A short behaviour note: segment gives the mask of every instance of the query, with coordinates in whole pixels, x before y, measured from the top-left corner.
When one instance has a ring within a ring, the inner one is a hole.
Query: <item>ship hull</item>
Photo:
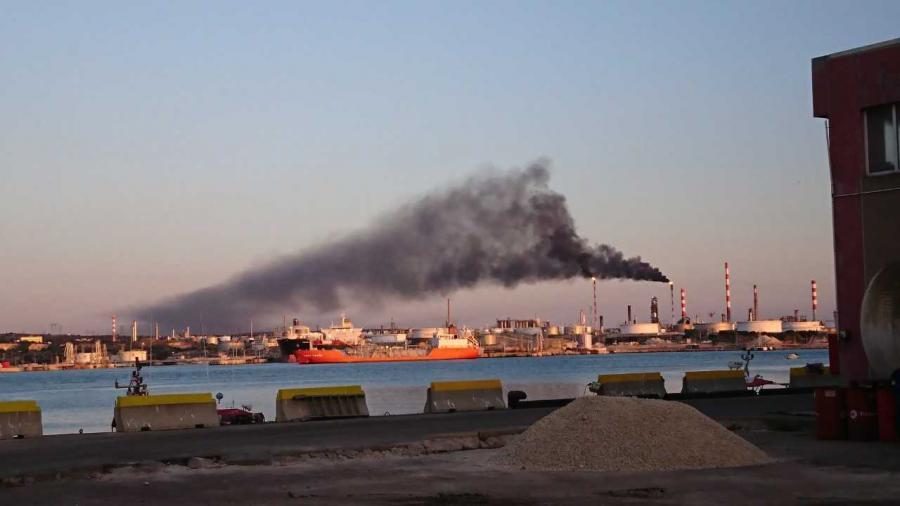
[[[356,363],[386,362],[430,361],[437,360],[457,360],[474,359],[479,357],[479,350],[475,348],[434,348],[424,355],[416,356],[375,356],[367,357],[350,355],[340,350],[313,349],[309,350],[297,350],[294,355],[298,364]]]

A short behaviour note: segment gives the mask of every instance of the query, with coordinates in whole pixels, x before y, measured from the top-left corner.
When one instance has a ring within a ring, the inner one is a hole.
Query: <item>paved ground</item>
[[[0,473],[32,476],[0,487],[0,504],[53,504],[106,505],[111,501],[138,504],[373,504],[406,505],[460,504],[530,505],[535,504],[741,504],[862,505],[895,504],[900,494],[900,444],[815,441],[810,418],[795,414],[809,409],[809,398],[801,397],[792,402],[786,398],[737,402],[726,399],[690,402],[714,414],[736,432],[778,459],[776,464],[744,468],[652,473],[538,472],[499,466],[492,462],[492,450],[473,450],[417,456],[402,456],[381,452],[365,452],[350,460],[330,453],[311,458],[302,452],[325,448],[382,447],[437,437],[444,433],[468,433],[526,425],[549,413],[550,409],[363,419],[299,424],[235,427],[170,432],[49,437],[0,443]],[[218,455],[230,464],[203,461],[197,470],[184,466],[188,456]],[[148,462],[132,467],[108,467],[109,462],[171,460],[179,466]],[[48,470],[80,468],[85,472],[54,477]]]
[[[391,416],[297,423],[232,426],[174,431],[46,436],[42,438],[0,441],[0,478],[23,475],[48,476],[75,471],[95,471],[114,466],[142,461],[181,461],[193,457],[217,457],[233,462],[264,462],[276,456],[294,454],[323,449],[347,449],[396,445],[433,438],[442,434],[500,430],[526,427],[553,410],[544,408],[445,414]]]

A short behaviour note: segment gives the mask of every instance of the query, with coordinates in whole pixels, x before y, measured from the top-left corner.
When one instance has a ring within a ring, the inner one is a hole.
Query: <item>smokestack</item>
[[[117,333],[118,335],[117,326],[117,320],[116,315],[112,315],[112,333],[111,331],[112,342],[116,342],[117,340]]]
[[[725,302],[726,306],[725,321],[730,322],[732,317],[731,314],[731,307],[730,284],[730,272],[728,262],[725,262]]]
[[[137,321],[133,320],[131,326],[131,343],[135,343],[137,340],[138,335],[137,328]]]
[[[650,308],[651,316],[650,314],[651,319],[651,323],[659,324],[658,305],[658,300],[655,296],[651,298]]]
[[[683,288],[680,290],[681,302],[681,313],[682,323],[687,323],[686,296],[686,292]]]
[[[753,308],[751,307],[752,308],[748,308],[748,321],[753,321],[754,317],[753,312]]]
[[[154,322],[154,334],[155,340],[159,340],[159,327],[158,322]]]
[[[593,293],[592,318],[592,322],[591,324],[593,329],[597,329],[597,323],[598,325],[597,318],[598,314],[597,305],[597,281],[596,277],[592,277]]]
[[[452,323],[451,322],[451,302],[449,296],[446,300],[447,304],[446,327],[450,327]]]
[[[627,318],[626,322],[627,324],[631,324],[632,322],[632,310],[631,305],[627,305]]]
[[[758,295],[758,287],[754,283],[753,288],[753,319],[755,320],[759,318]]]
[[[812,308],[812,321],[817,321],[817,317],[816,314],[818,305],[817,296],[817,285],[815,280],[811,280],[811,286]]]
[[[799,309],[794,309],[794,321],[799,321]]]
[[[274,316],[288,308],[304,307],[325,313],[353,302],[364,304],[391,299],[401,301],[416,300],[438,293],[445,294],[486,285],[510,288],[547,281],[583,278],[669,281],[661,271],[638,257],[629,258],[610,245],[591,243],[578,233],[564,196],[550,189],[548,163],[541,160],[520,171],[481,171],[478,175],[423,196],[375,220],[370,227],[289,255],[262,267],[249,270],[217,284],[134,310],[139,319],[178,326],[206,323],[219,330],[243,328],[251,317]]]
[[[669,284],[670,290],[670,305],[671,313],[670,324],[673,325],[675,324],[675,320],[674,299],[674,284],[670,280]]]

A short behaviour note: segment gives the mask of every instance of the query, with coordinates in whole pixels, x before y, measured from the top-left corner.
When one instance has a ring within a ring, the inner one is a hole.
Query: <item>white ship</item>
[[[342,313],[340,324],[336,325],[333,324],[329,327],[321,329],[322,339],[322,344],[329,345],[338,345],[342,344],[354,346],[360,344],[362,336],[362,328],[354,327],[352,321]]]

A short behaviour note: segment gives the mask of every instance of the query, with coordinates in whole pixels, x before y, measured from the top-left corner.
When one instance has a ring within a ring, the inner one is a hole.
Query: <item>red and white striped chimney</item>
[[[730,284],[730,272],[728,262],[725,262],[725,293],[726,315],[726,321],[731,323],[731,307]]]
[[[812,308],[812,321],[817,321],[816,314],[817,309],[818,305],[817,294],[817,285],[815,280],[811,280],[811,286]]]
[[[686,309],[686,292],[684,288],[680,289],[681,305],[681,311],[682,323],[686,323],[687,312]]]

